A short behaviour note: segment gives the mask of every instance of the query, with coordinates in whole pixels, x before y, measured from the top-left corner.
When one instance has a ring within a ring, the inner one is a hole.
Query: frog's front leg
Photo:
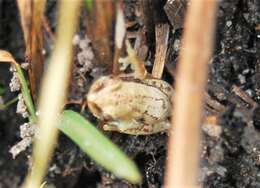
[[[136,135],[147,135],[165,131],[170,128],[171,124],[169,120],[159,122],[153,125],[150,125],[142,123],[135,121],[126,121],[121,120],[117,121],[110,121],[106,123],[103,127],[104,130],[109,131],[115,131],[127,134]]]
[[[116,131],[124,133],[127,133],[128,130],[132,130],[138,128],[138,126],[139,126],[137,122],[133,121],[116,120],[111,120],[113,121],[109,121],[104,124],[103,129],[107,131]]]

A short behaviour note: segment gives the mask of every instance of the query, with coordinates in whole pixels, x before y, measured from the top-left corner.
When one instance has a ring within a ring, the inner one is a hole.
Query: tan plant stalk
[[[38,121],[39,131],[39,138],[35,140],[33,152],[33,164],[31,172],[28,175],[24,187],[29,188],[36,188],[40,187],[43,178],[45,174],[56,143],[58,133],[57,126],[60,114],[64,104],[67,94],[67,89],[69,81],[70,71],[72,60],[72,39],[77,27],[79,10],[81,0],[76,0],[72,1],[68,0],[59,1],[59,12],[57,34],[57,38],[55,48],[50,60],[50,63],[47,71],[43,79],[43,83],[41,89],[39,105],[39,117]]]
[[[24,37],[26,49],[26,57],[29,64],[29,76],[30,86],[31,92],[35,101],[37,97],[36,97],[38,93],[39,85],[41,81],[43,70],[43,65],[44,59],[42,51],[43,51],[43,38],[42,23],[44,16],[45,6],[46,0],[17,0],[18,7],[19,9]]]
[[[180,53],[180,60],[178,66],[176,82],[176,92],[174,98],[174,108],[172,114],[172,128],[170,131],[170,136],[168,150],[168,157],[165,183],[167,188],[175,188],[198,187],[196,180],[198,175],[200,144],[200,125],[202,121],[202,118],[204,90],[206,84],[208,67],[208,63],[211,57],[214,38],[215,22],[217,2],[216,0],[190,0],[185,21],[181,52]]]
[[[152,76],[155,78],[161,79],[163,72],[165,64],[167,48],[168,46],[168,41],[170,29],[168,24],[166,23],[162,24],[158,24],[155,26],[156,48],[156,52],[155,57],[154,64],[152,72]]]

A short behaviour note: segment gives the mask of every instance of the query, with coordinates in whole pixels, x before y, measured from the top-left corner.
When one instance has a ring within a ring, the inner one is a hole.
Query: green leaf
[[[37,119],[35,108],[33,102],[31,95],[30,90],[28,86],[27,82],[25,78],[22,70],[19,64],[17,63],[14,64],[16,69],[21,86],[21,90],[24,100],[29,112],[30,116],[30,120],[35,123]]]
[[[118,177],[123,178],[127,180],[132,183],[141,183],[141,176],[134,162],[127,157],[120,149],[105,136],[83,117],[80,114],[70,110],[65,110],[62,115],[60,124],[59,129],[71,139],[88,155],[95,161],[106,169],[114,174]]]
[[[7,62],[14,66],[17,72],[18,77],[21,85],[21,90],[24,100],[29,112],[29,118],[31,122],[36,122],[37,118],[35,109],[31,95],[30,90],[28,86],[27,82],[25,78],[22,70],[20,66],[15,60],[12,55],[8,52],[3,50],[0,50],[0,63],[4,63]]]
[[[85,2],[87,10],[91,10],[93,6],[93,0],[85,0]]]
[[[0,95],[3,95],[4,94],[6,89],[5,88],[3,84],[0,84]]]

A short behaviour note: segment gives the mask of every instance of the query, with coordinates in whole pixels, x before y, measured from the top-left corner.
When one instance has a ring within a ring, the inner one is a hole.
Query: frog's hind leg
[[[167,120],[168,121],[164,121],[154,124],[155,125],[150,125],[144,124],[137,129],[129,130],[128,129],[128,134],[141,135],[146,135],[155,134],[160,132],[164,132],[168,130],[171,126],[171,122]]]
[[[169,129],[171,125],[170,121],[167,120],[167,121],[160,122],[153,125],[144,124],[134,121],[130,122],[120,121],[113,121],[109,122],[103,126],[103,129],[107,131],[115,131],[120,132],[125,134],[136,135],[148,135],[166,131],[167,130]]]

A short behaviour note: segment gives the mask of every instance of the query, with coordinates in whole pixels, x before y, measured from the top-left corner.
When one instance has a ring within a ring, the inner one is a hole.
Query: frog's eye
[[[94,115],[95,116],[99,118],[103,117],[102,116],[102,110],[98,105],[93,102],[88,101],[88,107],[90,110]]]

